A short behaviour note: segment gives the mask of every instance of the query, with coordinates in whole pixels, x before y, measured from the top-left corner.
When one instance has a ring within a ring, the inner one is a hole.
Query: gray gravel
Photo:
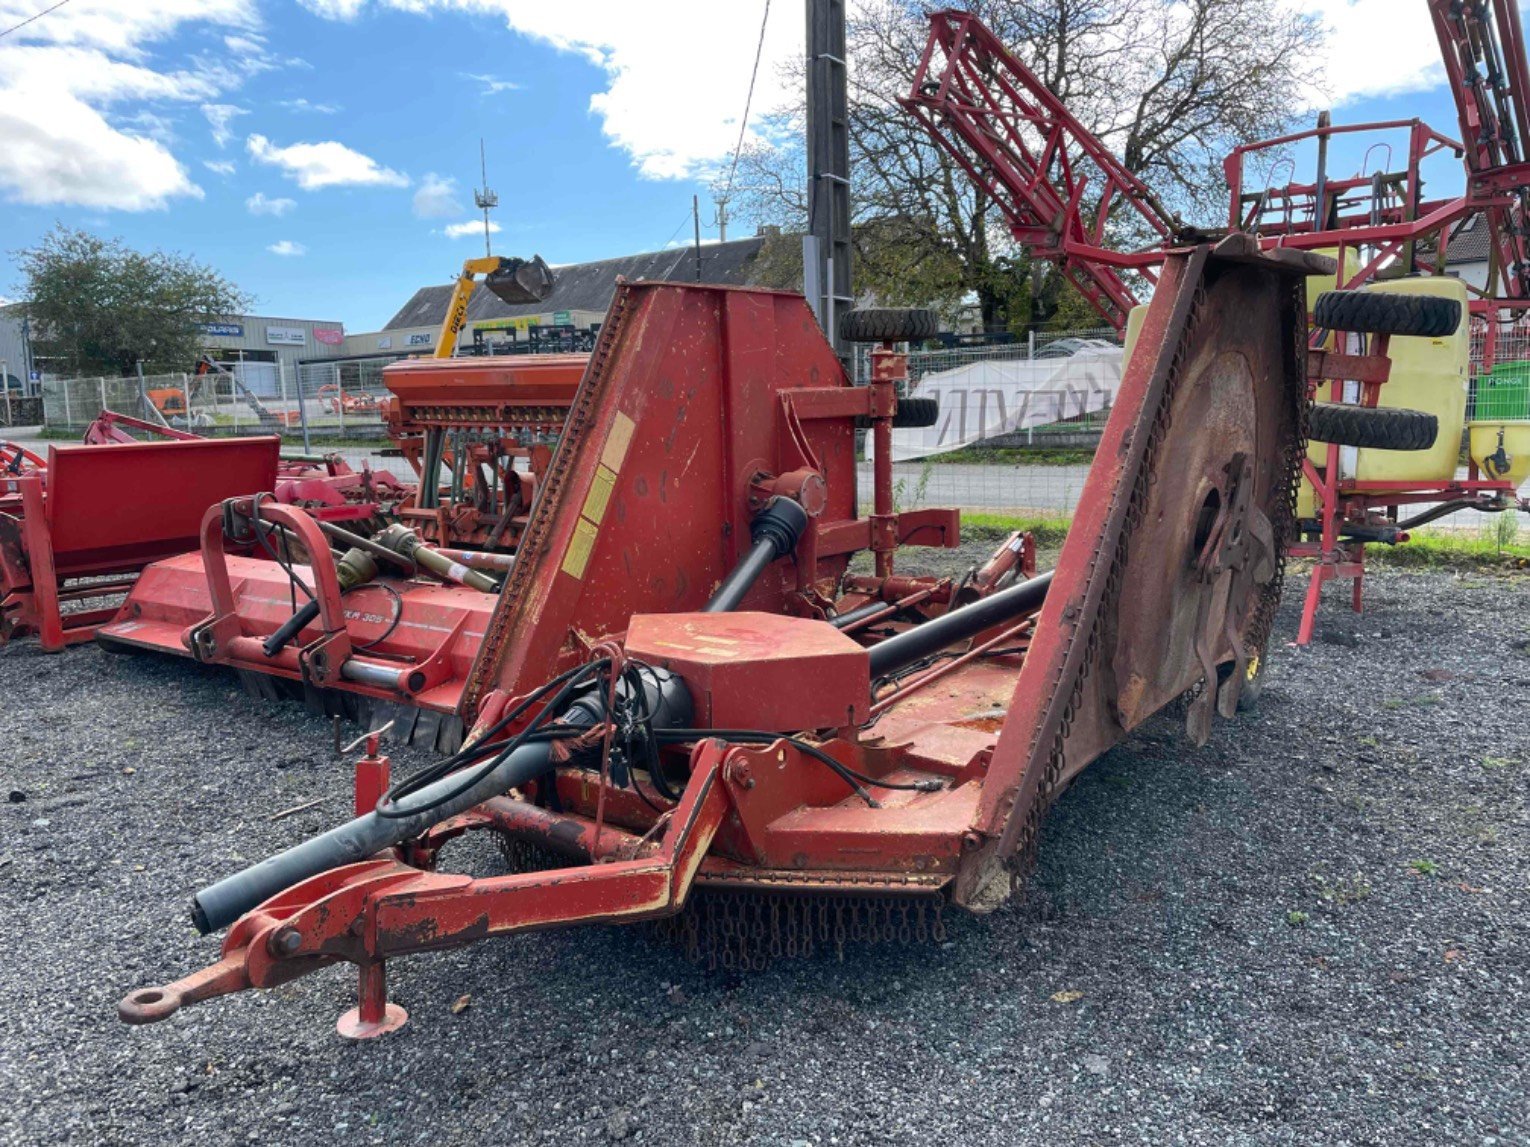
[[[348,772],[329,752],[329,725],[298,707],[249,701],[228,678],[180,663],[114,658],[89,647],[51,658],[26,645],[0,650],[0,698],[8,731],[0,806],[0,1141],[12,1143],[409,1143],[562,1141],[664,1143],[1530,1143],[1530,936],[1530,736],[1520,709],[1530,685],[1530,581],[1384,573],[1372,580],[1371,612],[1359,620],[1332,605],[1314,648],[1277,652],[1261,710],[1193,752],[1166,719],[1092,768],[1049,815],[1036,876],[1023,897],[986,919],[955,916],[946,945],[854,951],[843,961],[789,962],[739,981],[700,972],[639,931],[597,929],[519,938],[395,963],[394,995],[413,1015],[404,1032],[368,1046],[341,1043],[331,1025],[354,998],[348,969],[190,1009],[151,1029],[119,1026],[113,1005],[127,989],[174,978],[217,957],[215,942],[194,936],[185,912],[191,890],[345,814]],[[319,795],[326,805],[273,824],[268,815]],[[1300,587],[1293,582],[1281,632],[1291,634]]]

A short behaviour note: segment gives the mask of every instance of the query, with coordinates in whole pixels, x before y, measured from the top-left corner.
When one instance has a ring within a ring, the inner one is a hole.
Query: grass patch
[[[1029,517],[990,513],[963,511],[961,515],[962,536],[969,541],[991,537],[998,539],[1018,530],[1032,533],[1039,546],[1058,546],[1063,542],[1071,525],[1071,517]]]
[[[1519,541],[1516,514],[1508,512],[1494,517],[1514,524],[1514,529],[1490,519],[1479,531],[1442,529],[1413,531],[1408,542],[1395,546],[1375,545],[1367,548],[1366,559],[1381,567],[1421,569],[1471,569],[1494,568],[1516,570],[1530,568],[1530,546]]]
[[[1092,463],[1095,451],[1091,448],[1047,447],[1004,447],[979,445],[967,447],[946,453],[930,456],[928,461],[934,465],[955,464],[1008,465],[1061,466],[1086,466]]]

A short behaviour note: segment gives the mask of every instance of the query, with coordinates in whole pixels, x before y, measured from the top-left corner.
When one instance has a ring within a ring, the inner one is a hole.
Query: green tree
[[[1319,77],[1316,59],[1322,26],[1279,0],[964,0],[955,5],[976,12],[1087,128],[1116,149],[1124,165],[1144,179],[1168,208],[1190,223],[1220,224],[1226,214],[1220,160],[1233,146],[1284,131]],[[987,328],[1097,323],[1086,302],[1050,265],[1035,264],[1015,241],[996,206],[897,103],[908,91],[928,35],[925,0],[863,0],[848,19],[854,275],[857,288],[893,305],[915,301],[949,311],[975,295]],[[740,154],[733,208],[738,217],[801,231],[807,220],[802,101],[776,110],[761,124],[765,141]],[[1136,247],[1144,238],[1114,227],[1121,248]]]
[[[190,369],[203,343],[197,324],[239,315],[252,305],[251,297],[210,267],[182,255],[160,251],[143,253],[90,233],[58,225],[35,246],[16,253],[24,279],[25,304],[39,358],[50,360],[50,370],[72,374],[131,374],[140,360],[148,372]]]

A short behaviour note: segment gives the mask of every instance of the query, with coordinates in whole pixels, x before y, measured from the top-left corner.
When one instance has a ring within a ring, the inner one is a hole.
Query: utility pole
[[[717,221],[720,243],[727,243],[728,205],[727,197],[720,197],[716,199],[717,211]]]
[[[693,195],[694,256],[695,280],[698,284],[702,280],[701,267],[701,250],[699,216],[699,195]]]
[[[499,203],[498,195],[488,187],[486,173],[486,159],[483,138],[480,142],[481,170],[482,186],[474,192],[475,206],[483,212],[484,218],[485,251],[486,257],[491,256],[490,232],[490,210],[497,207]]]
[[[824,332],[838,354],[846,353],[838,332],[839,317],[853,305],[851,273],[849,123],[847,87],[845,0],[807,0],[807,133],[809,233],[804,240],[805,291]]]

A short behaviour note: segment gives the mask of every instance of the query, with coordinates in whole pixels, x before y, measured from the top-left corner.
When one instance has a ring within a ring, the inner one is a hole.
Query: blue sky
[[[420,284],[445,281],[482,242],[481,229],[451,237],[472,219],[480,135],[487,141],[490,185],[500,194],[494,250],[566,263],[658,248],[689,232],[690,196],[701,192],[705,224],[709,178],[735,141],[760,23],[758,0],[296,0],[73,0],[0,42],[0,296],[16,294],[14,250],[34,242],[57,221],[121,237],[133,246],[175,249],[212,263],[256,296],[260,313],[343,321],[352,332],[378,328]],[[1457,131],[1423,0],[1289,0],[1332,23],[1327,102],[1341,121],[1419,116],[1448,135]],[[802,0],[775,0],[755,108],[770,108],[782,99],[775,64],[801,52]],[[0,0],[0,29],[46,8],[52,0]],[[1445,161],[1433,191],[1459,187],[1454,161]],[[1335,168],[1354,170],[1361,157],[1340,151]]]

